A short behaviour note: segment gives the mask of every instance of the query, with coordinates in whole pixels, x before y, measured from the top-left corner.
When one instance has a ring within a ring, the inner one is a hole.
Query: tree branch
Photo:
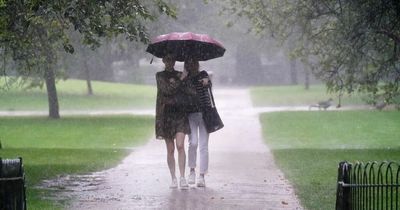
[[[390,31],[383,29],[379,30],[375,30],[376,33],[385,35],[393,40],[398,45],[400,45],[400,36],[399,36],[395,34]]]

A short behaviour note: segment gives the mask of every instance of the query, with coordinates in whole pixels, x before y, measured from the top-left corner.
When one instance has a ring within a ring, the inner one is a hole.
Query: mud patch
[[[63,204],[68,201],[76,199],[89,192],[96,192],[101,189],[101,186],[103,186],[105,181],[105,174],[101,172],[97,172],[92,174],[80,175],[62,175],[58,176],[54,179],[44,180],[37,186],[35,188],[49,192],[44,199],[55,201],[56,203]]]

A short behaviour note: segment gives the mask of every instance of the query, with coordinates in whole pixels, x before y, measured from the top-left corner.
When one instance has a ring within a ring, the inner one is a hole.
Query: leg
[[[188,159],[188,165],[191,170],[191,172],[194,172],[196,166],[196,162],[198,143],[198,125],[196,121],[196,115],[194,114],[190,114],[188,118],[189,118],[189,123],[191,131],[191,133],[189,136],[189,140]]]
[[[183,177],[185,176],[185,172],[186,156],[185,152],[184,145],[185,134],[180,132],[176,134],[176,147],[178,151],[178,160],[180,173],[181,177]]]
[[[188,166],[190,169],[190,171],[188,179],[188,183],[191,184],[195,184],[196,176],[195,170],[196,166],[197,158],[198,138],[198,122],[197,117],[198,113],[193,113],[188,116],[191,133],[189,136],[189,140],[188,159]]]
[[[167,161],[171,176],[171,177],[173,180],[176,179],[175,170],[175,166],[174,149],[174,141],[170,139],[166,139],[165,142],[166,142],[167,152]]]
[[[199,140],[200,160],[200,175],[203,176],[207,173],[208,169],[209,157],[208,145],[209,139],[209,134],[206,129],[204,122],[200,114],[200,117],[199,122],[200,120],[199,127]]]
[[[209,154],[208,151],[208,144],[209,134],[206,129],[202,117],[198,120],[200,120],[199,127],[199,139],[200,159],[200,175],[197,182],[197,186],[200,187],[204,187],[206,186],[205,183],[204,175],[207,173],[208,169]]]
[[[176,145],[178,152],[178,158],[180,173],[180,189],[182,189],[184,190],[189,188],[185,178],[185,171],[186,157],[184,145],[185,134],[180,132],[176,134]]]

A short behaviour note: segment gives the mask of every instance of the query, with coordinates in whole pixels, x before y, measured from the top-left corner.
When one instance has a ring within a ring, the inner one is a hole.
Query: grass
[[[154,107],[156,95],[156,86],[126,84],[112,83],[96,81],[91,82],[95,94],[90,96],[87,93],[86,82],[79,80],[67,80],[65,81],[59,81],[56,86],[60,105],[60,110],[77,110],[110,109],[117,109],[150,108]],[[48,105],[46,89],[35,88],[26,90],[22,87],[17,86],[13,86],[7,90],[0,90],[0,110],[48,110]]]
[[[326,100],[330,98],[334,99],[334,103],[338,103],[338,98],[337,94],[327,93],[325,85],[312,85],[309,90],[305,90],[303,86],[297,85],[299,86],[269,86],[255,87],[251,89],[251,94],[253,101],[254,106],[285,106],[294,105],[301,106],[313,104],[318,103],[316,102]],[[365,104],[363,101],[364,96],[357,94],[351,95],[344,95],[342,98],[342,106],[351,105],[356,105]]]
[[[262,114],[260,118],[263,128],[264,139],[272,150],[277,164],[282,169],[289,181],[293,184],[302,203],[306,208],[311,210],[318,209],[323,210],[335,208],[337,166],[340,161],[347,160],[352,162],[356,161],[387,160],[399,161],[400,157],[400,134],[397,130],[400,126],[400,112],[356,111],[343,111],[341,112],[290,112],[268,113]]]
[[[47,191],[33,188],[42,180],[56,177],[57,175],[68,174],[86,173],[112,167],[120,161],[129,153],[128,147],[132,147],[142,144],[148,140],[152,134],[154,120],[150,117],[114,116],[102,117],[65,117],[59,120],[52,120],[42,117],[19,117],[15,118],[5,117],[0,118],[0,137],[3,147],[0,151],[0,157],[5,158],[11,158],[22,157],[24,162],[24,167],[26,175],[28,206],[29,209],[57,209],[62,207],[42,197],[46,197]]]

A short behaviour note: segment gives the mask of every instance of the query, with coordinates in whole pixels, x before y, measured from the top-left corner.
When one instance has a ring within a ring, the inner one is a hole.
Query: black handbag
[[[207,132],[210,133],[214,132],[224,127],[224,125],[215,107],[208,107],[210,108],[205,108],[202,113],[203,118],[206,128]]]
[[[207,132],[210,133],[214,132],[224,127],[224,125],[215,106],[213,95],[211,89],[211,87],[208,87],[208,94],[210,98],[211,106],[203,107],[202,110],[203,121],[204,121]]]

